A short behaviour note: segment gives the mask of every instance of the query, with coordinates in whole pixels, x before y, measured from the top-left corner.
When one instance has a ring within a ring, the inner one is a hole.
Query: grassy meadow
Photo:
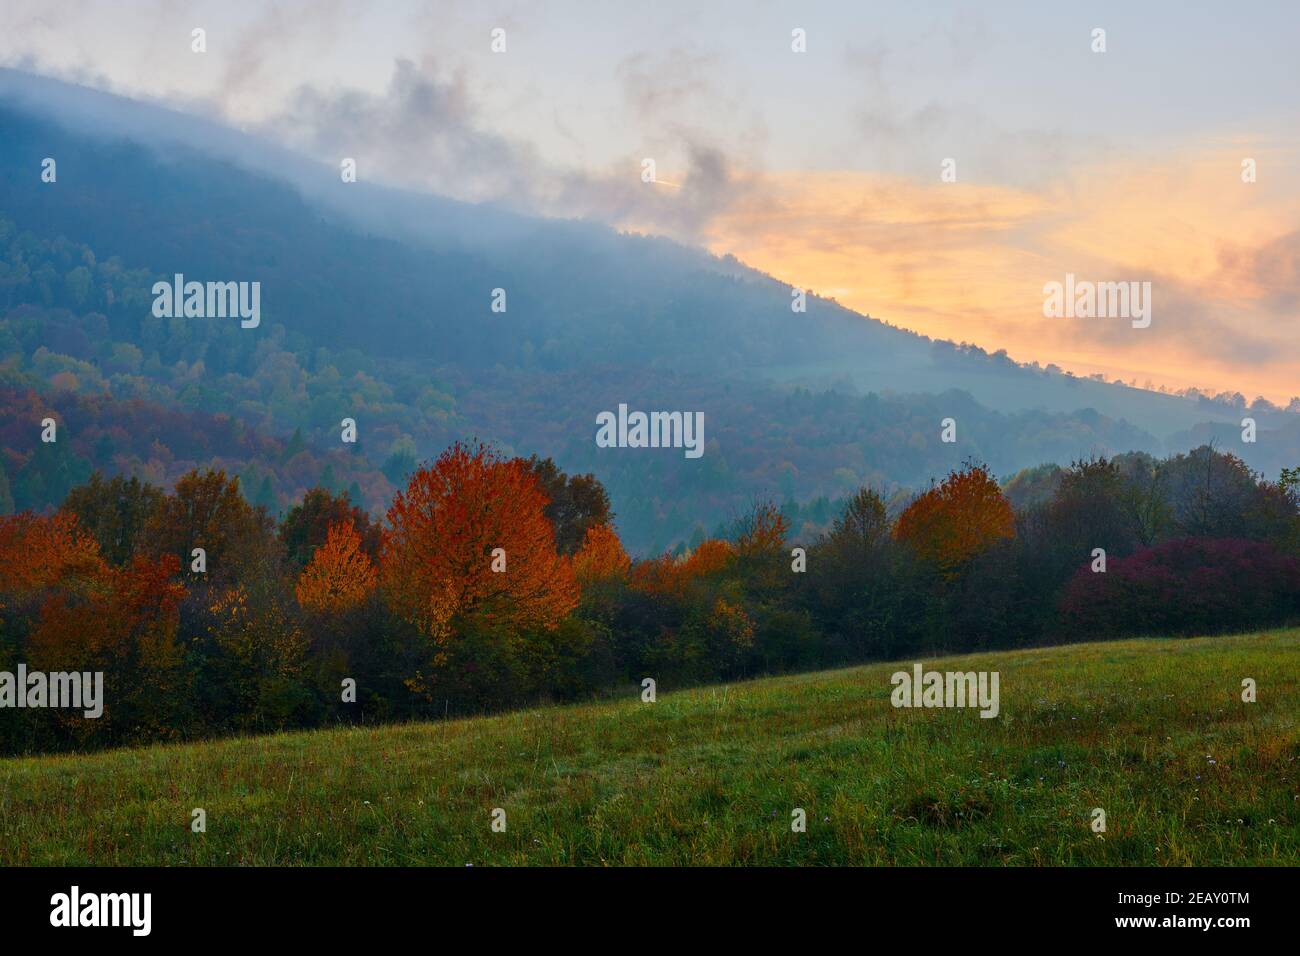
[[[889,676],[911,660],[677,692],[661,685],[656,703],[642,703],[636,687],[623,700],[530,710],[483,718],[366,729],[325,730],[103,753],[0,760],[0,865],[930,865],[1263,865],[1300,863],[1300,629],[1228,637],[1134,640],[926,660],[926,669],[1000,671],[1001,714],[985,720],[974,710],[894,709]],[[1092,807],[1105,809],[1108,829],[1099,835],[1089,827]],[[791,833],[791,810],[805,808],[808,832]],[[191,810],[205,809],[207,832],[191,833]],[[1258,702],[1241,701],[1241,681],[1257,681]],[[506,832],[491,830],[493,808],[506,810]]]

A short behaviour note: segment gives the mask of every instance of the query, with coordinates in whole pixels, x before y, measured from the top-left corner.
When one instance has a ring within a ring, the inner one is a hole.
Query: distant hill
[[[668,240],[622,234],[589,222],[544,220],[365,183],[343,184],[336,171],[216,123],[15,71],[0,69],[0,362],[11,387],[114,395],[232,416],[282,442],[298,428],[310,443],[337,447],[339,421],[356,418],[372,475],[388,461],[435,454],[452,439],[477,435],[524,454],[553,455],[565,469],[592,470],[609,485],[629,545],[648,550],[683,541],[700,525],[711,527],[753,494],[804,500],[845,495],[864,482],[890,489],[919,485],[967,457],[983,458],[1001,473],[1096,452],[1184,450],[1207,439],[1238,447],[1242,406],[1160,394],[1015,364],[1002,356],[929,339],[811,297],[805,314],[791,312],[789,287],[742,265]],[[596,449],[595,415],[622,402],[634,408],[705,411],[708,452],[697,462],[670,451]],[[263,324],[249,331],[226,319],[157,319],[150,314],[152,283],[179,273],[190,279],[260,281]],[[1261,442],[1240,448],[1249,462],[1269,472],[1300,459],[1300,415],[1261,405],[1254,409]],[[940,420],[958,419],[958,443],[939,443]],[[384,482],[371,480],[366,505],[382,508]],[[57,159],[57,183],[39,179],[44,157]],[[506,290],[506,312],[491,311],[493,289]],[[280,500],[294,490],[277,483]]]

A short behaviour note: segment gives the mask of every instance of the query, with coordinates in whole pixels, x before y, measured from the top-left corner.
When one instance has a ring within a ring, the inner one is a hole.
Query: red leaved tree
[[[553,529],[543,512],[548,500],[535,477],[521,460],[505,461],[485,446],[456,443],[431,464],[415,471],[406,489],[396,495],[389,510],[381,548],[381,584],[393,607],[437,641],[446,641],[456,619],[478,614],[515,627],[555,627],[577,604],[578,590],[571,562],[557,553]]]
[[[106,575],[107,567],[101,556],[95,539],[82,531],[75,517],[62,511],[47,517],[26,512],[16,515],[0,516],[0,607],[4,606],[5,599],[22,601],[56,585],[72,586],[78,582],[99,581]]]

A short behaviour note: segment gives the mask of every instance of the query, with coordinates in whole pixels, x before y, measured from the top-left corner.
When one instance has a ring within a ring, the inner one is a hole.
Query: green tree
[[[173,554],[178,555],[183,573],[190,574],[192,549],[202,547],[206,553],[206,581],[215,587],[241,582],[276,580],[279,575],[279,546],[274,537],[274,526],[264,510],[253,508],[241,495],[237,478],[228,478],[222,470],[194,470],[179,478],[173,494],[165,496],[153,512],[145,530],[145,545],[154,555]]]
[[[543,512],[555,529],[556,548],[559,553],[572,556],[581,548],[588,529],[594,525],[612,523],[613,515],[608,494],[602,484],[591,474],[566,476],[550,458],[540,459],[535,455],[526,460],[519,459],[538,479],[549,502]]]
[[[7,477],[2,464],[0,464],[0,515],[13,514],[15,505]]]
[[[112,564],[120,566],[127,564],[140,546],[144,529],[163,498],[161,490],[134,477],[117,476],[107,481],[99,472],[95,472],[87,483],[72,489],[64,501],[63,510],[75,516],[80,526],[95,538],[104,557]]]
[[[316,550],[326,542],[330,526],[341,526],[350,522],[360,536],[362,550],[373,560],[378,558],[380,543],[380,529],[365,511],[354,505],[348,494],[337,495],[325,488],[317,487],[307,492],[301,502],[286,513],[280,525],[278,534],[288,560],[293,567],[299,570],[308,564]]]

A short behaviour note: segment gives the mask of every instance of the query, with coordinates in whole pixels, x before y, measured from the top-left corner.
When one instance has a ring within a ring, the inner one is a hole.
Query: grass
[[[1001,715],[982,720],[976,710],[894,709],[889,676],[911,664],[884,664],[670,693],[647,705],[632,691],[626,701],[539,709],[485,718],[369,729],[338,729],[103,753],[0,760],[0,863],[47,865],[270,865],[661,864],[1295,865],[1300,856],[1300,629],[1219,638],[1125,641],[928,660],[927,669],[1000,671]],[[1242,703],[1240,681],[1249,676],[1258,684],[1258,703]],[[191,809],[206,809],[207,832],[191,833]],[[806,809],[807,833],[791,833],[791,810]],[[1104,835],[1089,828],[1094,806],[1107,812]],[[506,810],[507,831],[492,832],[491,813]]]

